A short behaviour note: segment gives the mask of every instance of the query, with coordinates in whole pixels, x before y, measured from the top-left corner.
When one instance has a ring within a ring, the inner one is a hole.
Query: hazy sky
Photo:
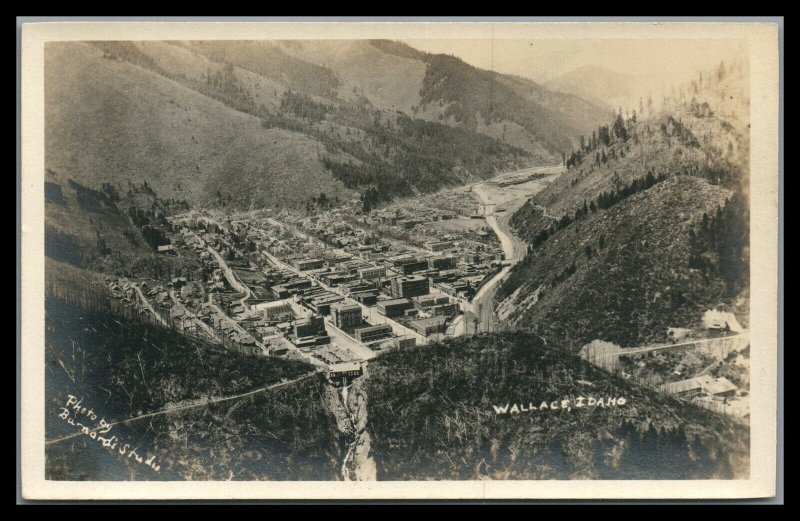
[[[718,39],[638,39],[547,39],[525,40],[516,39],[456,40],[404,40],[407,44],[426,52],[452,54],[477,67],[523,76],[539,82],[547,80],[584,65],[597,65],[623,73],[644,77],[655,83],[681,83],[692,77],[699,70],[706,69],[743,52],[747,45],[742,40]]]

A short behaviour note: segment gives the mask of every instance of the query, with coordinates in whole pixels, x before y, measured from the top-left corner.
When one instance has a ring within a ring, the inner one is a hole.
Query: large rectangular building
[[[414,306],[409,299],[402,298],[400,299],[395,299],[382,301],[377,303],[377,311],[381,314],[387,317],[392,317],[404,315],[405,310],[412,308]]]
[[[294,325],[294,331],[295,337],[299,338],[312,336],[323,335],[325,334],[325,329],[323,317],[319,316],[314,316],[297,321]]]
[[[358,326],[362,323],[362,317],[361,308],[358,304],[342,302],[334,303],[330,308],[335,325],[341,329],[351,329]]]
[[[428,336],[432,334],[444,332],[446,320],[446,317],[440,316],[424,319],[416,320],[410,323],[411,327],[420,334],[424,336]]]
[[[320,315],[329,315],[331,312],[331,306],[336,303],[342,301],[344,297],[332,294],[328,294],[311,299],[307,306]]]
[[[386,277],[386,267],[370,267],[368,268],[364,268],[359,270],[359,275],[362,280],[372,280]]]
[[[457,267],[457,258],[450,256],[443,256],[441,257],[437,257],[430,259],[430,267],[434,269],[444,270],[448,270],[453,269]]]
[[[367,290],[354,292],[350,293],[351,298],[364,305],[368,306],[372,306],[376,304],[378,291],[377,289]]]
[[[357,280],[357,276],[344,271],[337,271],[339,272],[326,273],[321,275],[320,279],[327,284],[333,286],[337,286],[345,283],[350,282]]]
[[[454,303],[449,303],[443,304],[436,305],[429,309],[434,316],[443,316],[452,317],[457,315],[459,310],[459,306]]]
[[[425,309],[430,308],[434,306],[450,303],[450,299],[447,295],[437,294],[431,294],[412,298],[415,306],[421,309]]]
[[[358,328],[354,331],[354,336],[357,341],[364,343],[366,343],[391,337],[394,334],[391,326],[387,324],[380,324],[380,325]]]
[[[298,270],[303,271],[318,269],[324,267],[324,261],[320,259],[297,259],[293,263]]]
[[[443,251],[449,249],[454,245],[451,241],[431,241],[424,244],[426,248],[433,252]]]
[[[407,298],[429,294],[430,291],[428,278],[417,275],[412,275],[410,276],[397,277],[391,281],[391,292],[393,297],[398,298]]]
[[[410,275],[417,272],[424,271],[428,269],[428,262],[424,260],[416,261],[404,264],[401,267],[404,275]]]

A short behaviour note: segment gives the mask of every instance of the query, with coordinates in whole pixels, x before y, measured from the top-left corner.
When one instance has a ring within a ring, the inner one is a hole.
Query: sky
[[[695,76],[697,72],[718,65],[721,60],[727,60],[745,50],[746,44],[742,40],[716,39],[579,39],[572,38],[524,40],[520,39],[498,39],[466,40],[448,39],[403,40],[409,45],[425,52],[451,54],[474,66],[502,73],[519,75],[541,83],[584,65],[595,65],[638,77],[647,82],[666,84],[680,84]]]

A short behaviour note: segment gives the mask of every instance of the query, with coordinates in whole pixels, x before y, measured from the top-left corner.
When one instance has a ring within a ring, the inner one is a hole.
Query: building
[[[429,263],[431,269],[445,270],[449,270],[457,268],[457,258],[450,256],[443,256],[441,257],[437,257],[430,259]]]
[[[328,365],[328,379],[334,382],[340,383],[344,385],[363,374],[363,370],[360,362],[342,362]]]
[[[298,270],[303,271],[318,269],[322,268],[324,265],[324,261],[320,259],[310,258],[312,259],[298,259],[292,262]]]
[[[404,255],[400,255],[386,259],[395,267],[399,267],[405,264],[415,262],[416,258],[412,256],[407,254],[402,254]]]
[[[453,246],[453,243],[449,241],[431,241],[425,243],[425,248],[433,252],[437,252],[442,251],[449,249]]]
[[[287,354],[292,345],[288,340],[279,335],[273,335],[262,339],[268,351],[271,356],[283,356]]]
[[[284,321],[294,316],[292,307],[288,302],[282,301],[275,301],[256,304],[251,306],[251,311],[258,312],[268,321]]]
[[[385,300],[377,303],[377,311],[381,314],[388,317],[402,316],[406,310],[414,307],[412,303],[409,299],[404,298],[399,299]]]
[[[416,320],[410,323],[411,327],[420,334],[426,337],[433,334],[444,332],[445,329],[446,317],[441,316],[424,319]]]
[[[386,267],[370,267],[358,270],[359,276],[362,280],[371,280],[378,279],[386,277]]]
[[[450,303],[450,299],[448,296],[440,294],[429,294],[427,295],[419,296],[412,299],[416,308],[425,309],[430,308],[434,306]]]
[[[709,375],[702,375],[697,377],[665,384],[660,386],[660,390],[666,394],[673,395],[684,398],[688,398],[705,395],[708,396],[718,396],[722,397],[733,396],[738,387],[724,377],[716,378]]]
[[[372,306],[377,303],[377,299],[378,289],[372,289],[368,290],[354,292],[350,293],[351,298],[352,298],[361,304],[367,306]]]
[[[307,304],[307,306],[319,315],[329,315],[331,312],[331,306],[336,303],[343,301],[343,297],[333,294],[324,295],[312,298]]]
[[[311,348],[319,346],[324,345],[330,344],[330,337],[327,334],[323,335],[313,336],[294,338],[294,345],[298,348],[302,349],[305,348]]]
[[[354,333],[354,337],[358,342],[366,343],[387,338],[393,336],[393,331],[391,326],[387,324],[378,325],[360,328],[357,328]]]
[[[323,316],[311,316],[311,317],[297,321],[294,325],[294,333],[295,337],[299,338],[317,336],[326,334]]]
[[[407,298],[429,294],[429,280],[425,277],[417,275],[397,277],[391,281],[391,292],[393,297],[398,298]]]
[[[335,325],[341,329],[351,329],[362,324],[362,319],[361,308],[358,304],[342,302],[338,302],[330,306],[332,307],[330,308]]]
[[[354,281],[358,279],[357,275],[352,274],[342,271],[327,273],[320,275],[320,279],[327,284],[333,286],[337,286],[345,283]]]
[[[347,261],[351,259],[350,255],[331,254],[324,257],[325,262],[329,267],[333,267],[339,264]]]
[[[457,315],[459,311],[459,306],[454,303],[447,303],[433,306],[430,310],[434,316],[439,316],[452,317]]]
[[[404,348],[412,348],[416,346],[416,337],[398,337],[395,341],[396,347],[401,349]]]
[[[417,272],[424,271],[428,269],[428,262],[424,260],[419,261],[415,261],[403,264],[401,267],[404,275],[409,275],[413,274]]]
[[[175,255],[177,254],[173,246],[171,245],[162,245],[157,247],[157,253],[162,254]]]

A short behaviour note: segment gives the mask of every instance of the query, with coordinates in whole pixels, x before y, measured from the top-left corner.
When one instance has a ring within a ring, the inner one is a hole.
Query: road
[[[134,421],[193,408],[196,408],[238,399],[294,384],[317,375],[320,370],[304,375],[291,380],[263,387],[247,392],[225,397],[198,399],[179,405],[168,406],[158,411],[108,423],[101,427],[97,427],[89,431],[89,433],[112,427],[117,425],[130,423]],[[85,434],[81,431],[69,435],[57,439],[45,441],[45,445],[50,445],[71,439]]]
[[[263,253],[276,267],[287,270],[303,278],[311,278],[322,288],[345,298],[349,301],[359,306],[362,310],[362,314],[368,322],[374,325],[383,324],[390,324],[396,336],[410,336],[417,339],[417,344],[424,344],[428,343],[428,339],[415,331],[404,326],[393,320],[387,318],[377,312],[376,308],[366,306],[358,302],[351,300],[344,291],[326,284],[315,277],[310,273],[305,273],[290,265],[282,261],[268,252],[264,251]],[[266,232],[260,231],[262,236],[266,236]]]
[[[164,320],[158,312],[154,309],[152,305],[142,292],[138,285],[131,283],[131,285],[135,291],[145,309],[149,311],[154,318],[156,320],[165,327],[170,328],[169,323]]]
[[[723,343],[730,341],[749,343],[749,330],[738,334],[721,337],[716,337],[696,340],[680,343],[659,345],[634,348],[622,348],[616,353],[621,356],[627,356],[651,352],[659,350],[666,349],[689,346],[698,346],[714,342]]]
[[[461,326],[465,334],[475,331],[474,317],[478,318],[478,331],[493,331],[496,319],[493,308],[493,299],[500,283],[506,279],[514,266],[527,255],[527,244],[513,234],[510,225],[510,220],[514,213],[531,197],[543,189],[554,177],[535,180],[511,186],[501,187],[496,183],[522,174],[545,173],[555,176],[563,172],[563,166],[530,169],[502,174],[492,179],[471,185],[471,190],[480,200],[483,215],[486,221],[500,240],[505,259],[510,264],[505,266],[491,279],[484,284],[466,307],[470,313]],[[501,204],[505,211],[499,213],[495,211]]]
[[[208,250],[215,258],[229,283],[233,289],[240,293],[245,293],[242,298],[235,301],[233,305],[243,305],[251,296],[251,290],[247,285],[241,282],[231,268],[227,264],[220,254],[212,247],[210,245],[206,245]]]
[[[243,336],[253,336],[241,327],[236,320],[233,319],[226,314],[224,312],[218,305],[214,303],[212,298],[213,294],[209,295],[209,300],[208,305],[214,309],[214,311],[218,313],[230,322],[233,327]],[[256,346],[260,348],[265,355],[269,354],[268,350],[264,344],[256,339],[255,342]]]
[[[214,341],[218,343],[222,343],[222,341],[211,327],[198,318],[189,308],[178,300],[174,290],[170,288],[169,295],[175,305],[182,305],[186,313],[192,321],[205,331],[208,336]]]

